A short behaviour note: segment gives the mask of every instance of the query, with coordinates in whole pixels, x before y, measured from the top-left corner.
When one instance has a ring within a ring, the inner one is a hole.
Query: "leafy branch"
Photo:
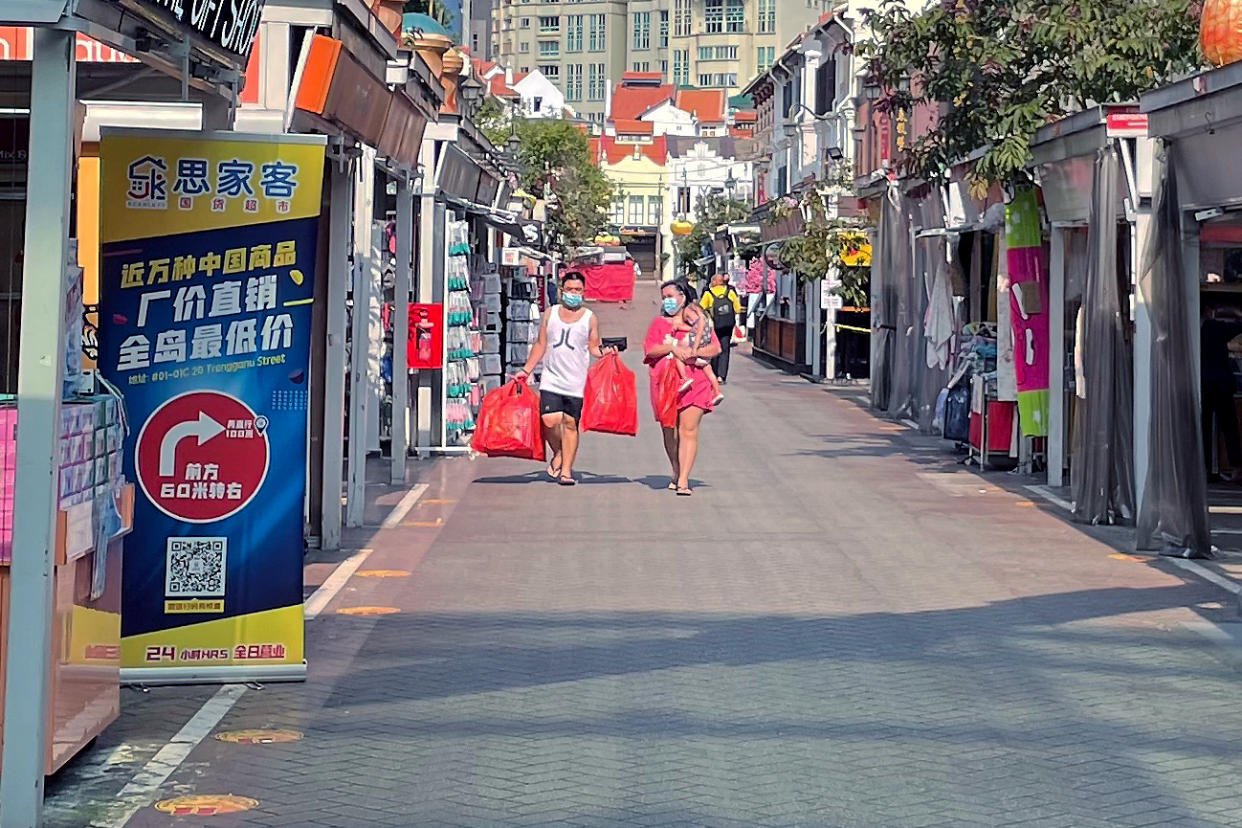
[[[972,171],[978,185],[1022,181],[1034,133],[1046,123],[1091,105],[1135,101],[1140,94],[1198,66],[1197,4],[1177,0],[942,0],[915,14],[900,0],[885,0],[867,17],[874,37],[859,46],[869,81],[883,90],[877,105],[881,112],[908,111],[916,105],[929,105],[939,111],[935,127],[906,146],[905,172],[932,179],[979,148],[985,150]]]

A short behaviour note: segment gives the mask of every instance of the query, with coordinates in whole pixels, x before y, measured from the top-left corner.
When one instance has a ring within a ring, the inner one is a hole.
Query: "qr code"
[[[225,578],[227,537],[183,537],[167,539],[166,576],[166,597],[200,596],[205,597],[223,597],[225,593]]]

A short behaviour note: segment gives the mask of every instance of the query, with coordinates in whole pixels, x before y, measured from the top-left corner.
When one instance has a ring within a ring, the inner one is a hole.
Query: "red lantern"
[[[1242,60],[1242,0],[1205,0],[1201,17],[1200,32],[1200,42],[1202,50],[1207,60],[1217,67]]]

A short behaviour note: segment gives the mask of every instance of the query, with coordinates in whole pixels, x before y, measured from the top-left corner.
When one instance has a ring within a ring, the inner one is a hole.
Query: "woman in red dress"
[[[691,344],[692,334],[682,317],[684,308],[696,299],[694,290],[683,279],[664,283],[662,287],[662,315],[652,321],[645,339],[645,361],[649,368],[652,404],[656,419],[660,419],[658,407],[658,388],[664,371],[675,369],[670,360],[679,360],[685,364],[690,385],[681,392],[678,401],[677,423],[675,427],[662,427],[664,446],[671,465],[672,481],[668,487],[681,496],[691,496],[690,482],[692,469],[698,452],[698,431],[703,414],[715,410],[712,401],[715,395],[712,386],[698,360],[709,360],[720,352],[722,346],[708,327],[707,340]]]

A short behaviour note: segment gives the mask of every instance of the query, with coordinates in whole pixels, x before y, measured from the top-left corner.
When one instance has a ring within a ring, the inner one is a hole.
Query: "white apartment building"
[[[521,71],[538,70],[564,90],[568,105],[598,123],[603,123],[605,99],[623,72],[659,73],[664,81],[679,87],[714,88],[737,94],[754,76],[771,66],[795,37],[816,23],[841,0],[627,0],[497,0],[493,9],[490,59]]]
[[[625,66],[625,43],[628,38],[626,4],[617,0],[568,0],[564,2],[548,2],[544,0],[497,0],[493,10],[492,49],[491,60],[514,69],[517,75],[537,70],[563,92],[566,104],[586,119],[602,124],[612,79],[620,78]]]

